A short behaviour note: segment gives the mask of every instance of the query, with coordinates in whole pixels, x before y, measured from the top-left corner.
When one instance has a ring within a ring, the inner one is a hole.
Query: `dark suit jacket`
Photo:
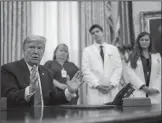
[[[33,95],[29,102],[25,101],[24,96],[25,92],[25,88],[29,85],[30,81],[30,73],[28,68],[24,60],[22,58],[20,61],[16,61],[11,63],[8,63],[2,66],[1,71],[1,79],[2,87],[1,91],[2,93],[2,97],[7,97],[7,106],[10,107],[22,107],[31,106],[33,103]],[[52,72],[43,66],[40,65],[38,69],[39,71],[42,88],[43,95],[44,105],[57,105],[62,104],[68,102],[66,99],[64,92],[58,92],[54,85],[53,86],[53,81]]]

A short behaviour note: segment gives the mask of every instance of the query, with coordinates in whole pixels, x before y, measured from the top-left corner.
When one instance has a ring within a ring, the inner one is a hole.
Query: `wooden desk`
[[[162,122],[161,111],[161,106],[159,105],[153,105],[150,107],[113,107],[109,106],[102,108],[104,107],[96,107],[98,108],[93,107],[89,108],[88,107],[84,108],[82,105],[80,109],[79,106],[75,107],[62,106],[52,107],[36,108],[38,113],[34,113],[34,106],[33,108],[15,109],[1,110],[1,119],[2,123],[45,123],[80,123],[87,122],[85,123],[100,122],[127,123],[160,123]]]

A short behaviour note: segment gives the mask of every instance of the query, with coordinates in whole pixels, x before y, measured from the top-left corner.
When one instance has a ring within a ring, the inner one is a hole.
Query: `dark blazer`
[[[60,83],[67,84],[67,79],[62,77],[61,72],[62,68],[63,68],[66,70],[67,74],[70,78],[70,80],[71,80],[79,69],[74,63],[67,61],[65,61],[64,65],[63,63],[63,67],[55,60],[50,60],[48,61],[43,65],[52,71],[53,75],[53,79],[54,79],[60,82]],[[77,104],[78,98],[79,98],[78,91],[77,92],[76,91],[77,97],[73,98],[69,103],[66,104],[69,105]],[[64,91],[60,89],[56,87],[59,91]]]
[[[28,103],[24,98],[25,93],[25,89],[30,83],[30,73],[28,68],[27,65],[23,59],[19,60],[21,61],[17,61],[9,63],[6,64],[1,67],[1,80],[2,86],[1,91],[2,97],[7,97],[7,106],[10,107],[24,107],[33,105],[33,95],[30,101]],[[65,103],[69,102],[66,99],[64,92],[58,92],[56,88],[53,84],[53,81],[52,72],[43,66],[40,65],[38,69],[39,71],[42,88],[43,97],[44,103],[44,105],[57,105]]]

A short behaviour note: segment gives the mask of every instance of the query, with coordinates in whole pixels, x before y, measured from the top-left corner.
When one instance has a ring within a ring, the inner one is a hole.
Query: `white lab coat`
[[[160,93],[156,95],[149,96],[150,100],[151,98],[151,103],[154,104],[161,104],[161,57],[159,53],[155,53],[157,54],[151,54],[151,69],[150,80],[149,87],[152,88],[157,89]],[[136,69],[132,69],[130,66],[130,63],[128,66],[128,74],[130,78],[130,81],[134,86],[136,90],[133,94],[134,97],[146,97],[146,94],[141,90],[138,89],[144,84],[146,84],[144,74],[142,62],[140,57],[137,61],[137,67]]]
[[[104,48],[104,65],[101,57],[100,54],[99,44],[94,43],[94,44],[87,47],[83,49],[82,64],[82,69],[84,77],[84,81],[88,84],[87,95],[87,102],[88,104],[97,105],[103,104],[109,102],[113,100],[116,95],[119,91],[119,83],[121,76],[122,69],[122,65],[120,55],[118,50],[116,46],[110,45],[106,43],[103,44]],[[100,84],[109,84],[109,83],[115,86],[115,88],[111,90],[108,94],[104,94],[99,91],[95,87]],[[101,78],[102,79],[104,79],[107,81],[104,83],[100,83]]]

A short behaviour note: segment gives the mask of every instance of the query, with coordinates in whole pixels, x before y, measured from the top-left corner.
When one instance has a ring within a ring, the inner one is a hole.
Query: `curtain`
[[[55,49],[58,44],[63,43],[64,43],[68,45],[70,58],[69,60],[76,64],[79,68],[80,63],[79,58],[79,31],[78,7],[78,2],[74,1],[50,1],[46,2],[34,1],[36,2],[32,2],[32,34],[45,36],[47,40],[45,52],[43,58],[41,62],[41,64],[44,64],[46,61],[54,59],[53,58],[53,54]]]
[[[116,28],[116,40],[113,41],[119,41],[118,43],[121,45],[134,45],[135,40],[134,31],[133,17],[131,16],[133,16],[132,13],[132,1],[119,1],[118,4],[118,18],[116,24],[117,25]],[[114,43],[115,45],[115,42]]]
[[[47,40],[45,52],[41,62],[42,65],[49,60],[52,60],[53,58],[54,51],[57,45],[61,43],[65,43],[68,46],[69,50],[69,61],[73,62],[76,65],[80,68],[80,58],[79,54],[80,50],[79,43],[79,15],[78,11],[79,11],[78,7],[78,2],[76,1],[50,1],[46,2],[34,1],[36,2],[32,2],[32,26],[31,33],[34,35],[40,35],[45,36]],[[79,100],[78,103],[80,102]]]
[[[80,8],[80,25],[81,37],[80,35],[82,47],[87,46],[93,43],[91,37],[91,35],[89,33],[89,28],[90,28],[92,24],[98,24],[102,26],[104,31],[104,36],[105,40],[107,43],[111,43],[112,42],[111,38],[112,39],[110,31],[110,26],[111,26],[109,22],[110,16],[112,20],[112,23],[116,18],[116,12],[114,10],[116,6],[117,2],[111,2],[111,4],[110,5],[110,1],[81,1],[79,2]]]
[[[30,34],[31,30],[30,31],[31,23],[31,2],[15,1],[2,1],[1,4],[1,65],[5,64],[5,63],[14,61],[19,59],[22,58],[23,55],[22,50],[22,43],[25,37]]]

